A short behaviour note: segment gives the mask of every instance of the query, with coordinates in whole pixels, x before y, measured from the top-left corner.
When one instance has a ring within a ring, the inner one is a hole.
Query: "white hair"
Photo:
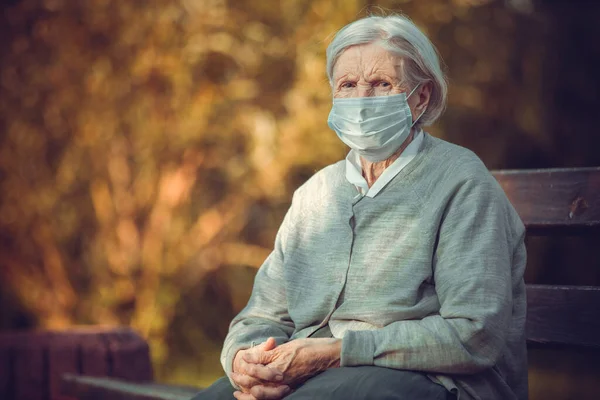
[[[333,86],[332,78],[334,66],[342,52],[352,46],[371,43],[377,43],[390,52],[397,54],[403,58],[402,71],[404,83],[410,88],[429,82],[433,83],[428,108],[419,120],[417,125],[430,125],[438,119],[445,109],[447,94],[447,82],[440,63],[440,58],[434,46],[424,33],[407,17],[399,15],[391,15],[389,16],[369,16],[355,21],[347,25],[338,31],[326,51],[327,61],[327,74],[330,82]]]

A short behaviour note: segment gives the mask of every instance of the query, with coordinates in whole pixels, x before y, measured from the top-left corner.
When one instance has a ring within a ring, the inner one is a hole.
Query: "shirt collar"
[[[362,167],[360,161],[360,155],[355,150],[351,150],[346,157],[346,178],[348,182],[355,186],[359,193],[364,196],[370,197],[374,197],[417,155],[424,137],[423,131],[419,130],[412,141],[394,162],[384,170],[382,174],[375,182],[371,188],[369,188],[366,180],[362,174]]]

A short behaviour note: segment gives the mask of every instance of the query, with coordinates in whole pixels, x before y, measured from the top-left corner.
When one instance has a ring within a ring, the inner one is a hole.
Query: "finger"
[[[272,382],[281,382],[283,379],[283,375],[281,372],[266,366],[259,364],[255,364],[249,363],[244,365],[242,372],[249,376],[260,380]]]
[[[262,383],[262,382],[250,376],[245,374],[241,374],[233,372],[231,375],[233,381],[239,386],[243,389],[247,389],[248,390],[252,387]]]
[[[267,351],[274,349],[277,345],[277,344],[275,340],[273,337],[269,337],[265,342],[261,344],[262,348],[262,350]]]
[[[274,361],[277,353],[272,350],[265,351],[258,349],[251,349],[243,353],[242,357],[246,362],[254,364],[262,364],[264,365],[269,364]]]
[[[290,393],[290,389],[288,385],[274,386],[270,386],[258,385],[251,388],[250,392],[256,399],[261,400],[279,400],[283,397]]]
[[[256,364],[268,364],[270,361],[265,353],[265,351],[250,351],[245,353],[244,353],[242,357],[246,362]]]
[[[257,400],[252,394],[242,393],[241,391],[237,391],[233,393],[233,396],[238,400]]]
[[[277,345],[276,341],[273,337],[269,337],[265,342],[263,342],[257,346],[250,348],[248,352],[251,353],[258,351],[258,352],[263,351],[269,351],[273,349],[278,346]]]

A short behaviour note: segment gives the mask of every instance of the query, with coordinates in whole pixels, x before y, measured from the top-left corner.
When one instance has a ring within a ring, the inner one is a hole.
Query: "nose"
[[[370,86],[364,86],[360,85],[362,86],[357,86],[355,97],[372,97],[374,94],[374,92]]]

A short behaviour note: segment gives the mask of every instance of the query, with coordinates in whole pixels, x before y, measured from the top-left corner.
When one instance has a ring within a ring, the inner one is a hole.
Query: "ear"
[[[433,85],[431,81],[425,83],[420,85],[413,95],[408,99],[409,107],[410,107],[413,121],[421,117],[428,107],[432,91]]]
[[[433,85],[431,81],[429,81],[424,84],[417,90],[417,94],[416,98],[418,103],[415,105],[415,109],[419,114],[423,113],[426,109],[428,107],[432,91]]]

